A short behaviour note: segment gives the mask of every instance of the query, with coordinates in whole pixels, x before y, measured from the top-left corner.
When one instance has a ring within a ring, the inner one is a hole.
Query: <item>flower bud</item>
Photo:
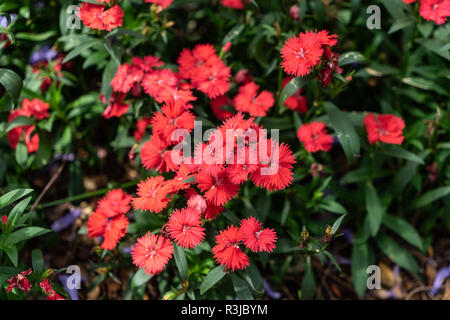
[[[293,7],[292,5],[289,11],[290,17],[294,20],[298,20],[300,19],[299,12],[299,7],[297,5],[293,5]]]

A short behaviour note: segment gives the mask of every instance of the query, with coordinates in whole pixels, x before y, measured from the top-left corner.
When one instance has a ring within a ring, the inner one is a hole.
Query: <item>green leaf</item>
[[[31,125],[35,123],[31,117],[20,116],[15,118],[10,122],[8,122],[8,123],[5,127],[4,133],[6,133],[17,127]]]
[[[343,221],[346,216],[346,214],[343,214],[342,216],[337,219],[334,223],[331,228],[332,229],[332,233],[333,235],[336,234],[336,233],[341,225]]]
[[[377,244],[381,251],[390,259],[402,267],[416,274],[420,273],[419,272],[419,267],[417,263],[413,257],[405,248],[400,245],[390,237],[380,232],[376,238]]]
[[[0,209],[1,209],[27,195],[33,191],[32,189],[17,189],[12,191],[11,191],[4,195],[0,197]]]
[[[233,273],[232,276],[232,281],[234,289],[236,295],[239,300],[253,300],[254,298],[249,287],[248,288],[248,284],[235,273]]]
[[[6,252],[6,253],[15,267],[17,267],[18,263],[18,252],[16,247],[14,246],[7,246],[2,249]]]
[[[335,265],[339,272],[342,272],[342,270],[339,264],[334,257],[329,251],[326,250],[322,252],[329,258],[331,262]]]
[[[24,166],[27,162],[28,158],[28,151],[26,146],[25,143],[21,142],[19,142],[16,147],[15,154],[15,158],[17,162],[20,166]]]
[[[290,203],[289,199],[286,199],[284,205],[283,209],[281,213],[281,226],[284,226],[285,223],[289,214],[290,210]]]
[[[13,100],[13,101],[17,101],[20,95],[20,93],[22,89],[23,83],[21,78],[14,72],[8,69],[6,69],[0,68],[0,84],[2,85]]]
[[[27,240],[31,238],[39,236],[47,233],[51,231],[50,229],[46,229],[41,227],[25,227],[8,235],[6,238],[5,243],[8,245],[13,245],[19,242]]]
[[[450,194],[450,185],[446,186],[445,186],[434,189],[424,194],[419,198],[412,203],[411,208],[413,209],[423,207],[428,205],[437,200],[446,196]]]
[[[283,105],[285,101],[303,87],[306,83],[306,79],[302,78],[294,78],[288,82],[285,86],[281,92],[279,99],[279,106]]]
[[[181,279],[183,280],[187,280],[188,278],[188,270],[187,261],[185,256],[184,249],[176,245],[174,245],[174,256],[176,264],[180,274]]]
[[[396,233],[405,240],[411,244],[415,246],[420,250],[424,250],[423,242],[420,236],[413,226],[403,219],[401,218],[385,214],[383,218],[383,224]]]
[[[242,273],[242,277],[246,280],[252,289],[258,293],[261,294],[264,292],[264,288],[263,281],[262,277],[258,269],[254,263],[251,263],[249,267],[245,269]]]
[[[46,32],[37,34],[33,33],[18,33],[14,36],[18,39],[35,41],[37,42],[44,41],[52,37],[57,35],[57,33],[55,30],[51,30]]]
[[[391,34],[396,32],[414,24],[416,20],[412,17],[404,17],[406,18],[399,19],[394,22],[388,32],[388,34]]]
[[[17,220],[23,213],[27,207],[30,201],[31,201],[31,197],[27,197],[29,198],[24,199],[17,204],[11,211],[8,216],[8,221],[10,225],[14,227],[16,224]]]
[[[337,108],[334,104],[328,102],[324,102],[324,107],[329,117],[330,122],[332,127],[335,131],[337,136],[344,151],[348,160],[351,162],[360,155],[360,141],[358,136],[349,118]]]
[[[302,299],[311,299],[314,297],[316,289],[316,285],[315,281],[314,274],[311,263],[311,259],[312,258],[308,257],[305,266],[305,271],[303,276],[301,289],[302,293]]]
[[[365,199],[366,207],[368,214],[368,220],[369,224],[370,232],[372,236],[376,235],[378,231],[382,221],[383,213],[383,208],[380,202],[379,197],[376,190],[371,182],[366,184],[365,193]]]
[[[234,27],[233,27],[231,31],[226,34],[222,41],[222,45],[224,45],[229,42],[234,40],[244,29],[245,25],[243,24],[239,24]]]
[[[132,287],[134,288],[142,286],[146,284],[152,277],[152,275],[147,274],[144,269],[140,268],[134,275],[132,281]]]
[[[44,258],[42,253],[41,250],[37,249],[33,249],[32,252],[32,256],[31,254],[32,260],[33,270],[38,274],[42,274],[44,271],[44,266],[45,268],[44,262]]]
[[[361,298],[363,297],[367,288],[367,268],[371,263],[370,255],[369,246],[367,242],[361,243],[353,243],[352,254],[351,270],[353,285],[357,294]]]
[[[364,61],[366,59],[365,58],[360,52],[352,51],[350,52],[346,52],[340,55],[339,56],[339,60],[338,64],[340,67],[351,64],[356,63],[360,63]]]
[[[83,41],[82,44],[78,45],[67,54],[62,62],[63,64],[71,60],[90,48],[96,44],[98,44],[101,42],[97,39],[93,38],[88,38]]]
[[[226,274],[224,271],[225,267],[222,265],[215,268],[209,272],[202,282],[200,286],[200,294],[202,295],[210,289],[220,281]]]

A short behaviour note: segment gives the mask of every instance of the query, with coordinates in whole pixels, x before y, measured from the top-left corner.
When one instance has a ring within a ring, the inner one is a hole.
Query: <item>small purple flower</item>
[[[33,52],[29,60],[30,65],[34,65],[40,62],[44,62],[49,60],[53,60],[57,55],[58,54],[56,50],[51,49],[49,45],[46,45],[37,51]]]
[[[131,254],[133,247],[134,246],[127,246],[129,247],[124,247],[122,250],[123,253],[126,254]]]
[[[69,289],[67,285],[67,281],[69,277],[68,275],[61,274],[60,276],[59,274],[59,279],[62,284],[64,288],[69,294],[71,298],[71,300],[79,300],[78,291],[77,289]]]
[[[263,281],[264,289],[266,293],[269,297],[273,299],[278,300],[281,298],[281,293],[277,291],[272,290],[272,289],[269,283],[266,279],[263,279]]]
[[[351,230],[347,228],[345,229],[343,229],[342,232],[344,236],[345,239],[351,244],[355,243],[354,242],[354,236]]]
[[[65,215],[52,223],[51,228],[54,232],[60,232],[65,229],[72,225],[74,222],[80,215],[82,211],[78,208],[71,208],[69,212]]]
[[[4,28],[7,28],[8,26],[8,20],[7,16],[3,15],[1,15],[0,18],[0,26]],[[11,22],[16,19],[17,15],[18,14],[13,13],[9,15],[10,19]]]
[[[434,280],[432,288],[430,291],[430,294],[434,296],[435,295],[436,295],[442,286],[444,282],[444,280],[448,277],[450,277],[450,266],[449,266],[445,268],[441,268],[438,272]]]

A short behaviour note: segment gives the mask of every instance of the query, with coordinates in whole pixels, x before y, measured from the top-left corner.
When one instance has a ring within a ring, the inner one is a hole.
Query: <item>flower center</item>
[[[297,59],[299,58],[303,58],[301,59],[305,58],[306,52],[302,47],[300,50],[295,53]]]

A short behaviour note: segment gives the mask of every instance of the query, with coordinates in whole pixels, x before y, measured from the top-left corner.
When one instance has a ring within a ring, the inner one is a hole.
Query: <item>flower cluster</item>
[[[282,62],[282,66],[285,72],[291,75],[299,77],[309,75],[314,68],[318,73],[318,78],[325,87],[330,83],[332,72],[342,73],[342,69],[337,65],[338,59],[338,55],[330,50],[337,42],[337,36],[326,31],[321,31],[308,31],[301,33],[297,36],[293,36],[287,40],[281,50]]]
[[[107,6],[98,4],[83,2],[80,7],[79,14],[80,19],[88,28],[100,30],[105,30],[110,31],[113,29],[121,26],[123,22],[123,11],[121,7],[117,5],[113,5],[113,6],[107,9]],[[108,3],[112,0],[101,0],[96,2]]]
[[[420,14],[424,19],[429,21],[433,21],[437,24],[444,24],[450,15],[450,0],[419,0],[420,4],[420,8],[419,10]],[[402,1],[408,4],[416,2],[416,0],[404,0]]]
[[[66,300],[58,294],[53,288],[53,284],[47,279],[44,279],[41,283],[40,281],[40,286],[44,292],[47,298],[47,300]]]
[[[11,291],[16,287],[17,287],[24,292],[26,292],[30,290],[31,289],[31,285],[27,277],[29,275],[32,273],[32,269],[28,269],[11,278],[7,280],[8,286],[6,290],[7,294]]]
[[[8,122],[11,122],[15,119],[20,116],[29,117],[33,117],[38,120],[41,120],[49,117],[49,104],[37,98],[32,100],[25,98],[22,102],[22,107],[11,111],[8,118]],[[35,125],[26,125],[20,126],[14,128],[8,132],[8,139],[12,148],[15,149],[22,138],[23,139],[29,153],[36,152],[39,147],[39,137],[35,130],[36,129]]]
[[[124,237],[129,223],[126,213],[130,210],[130,206],[131,196],[125,193],[120,189],[116,189],[110,191],[107,195],[98,202],[96,210],[90,215],[87,226],[88,234],[91,238],[98,237],[102,237],[103,241],[101,247],[105,250],[111,250],[116,246],[120,239]]]
[[[249,265],[249,258],[241,248],[242,245],[254,252],[270,252],[274,250],[277,237],[275,231],[272,229],[267,228],[263,229],[261,223],[253,217],[242,219],[239,227],[233,226],[229,226],[226,230],[222,230],[216,237],[216,246],[214,246],[212,250],[215,258],[218,263],[225,266],[228,270],[233,271],[237,269],[243,269]]]

